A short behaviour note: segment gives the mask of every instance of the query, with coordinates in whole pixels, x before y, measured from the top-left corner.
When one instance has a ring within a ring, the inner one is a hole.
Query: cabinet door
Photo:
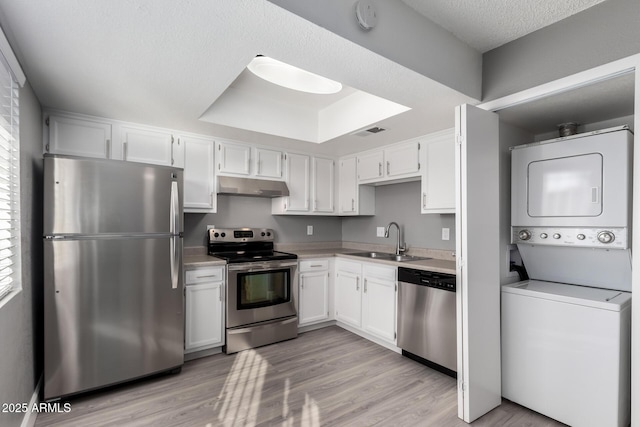
[[[218,172],[226,174],[246,176],[250,174],[250,165],[251,147],[246,145],[221,142],[217,142],[217,152]]]
[[[421,207],[422,213],[455,213],[455,143],[453,131],[451,134],[430,142],[424,142],[421,149],[423,158],[422,163],[424,167],[422,178]]]
[[[299,324],[302,325],[329,319],[329,275],[328,271],[319,271],[313,272],[300,273],[299,279],[300,291]]]
[[[185,345],[185,352],[200,350],[219,346],[223,345],[223,307],[222,303],[223,297],[223,282],[213,282],[194,285],[189,285],[185,287],[186,292]]]
[[[256,148],[255,163],[255,176],[258,177],[274,179],[282,179],[283,173],[282,161],[283,155],[281,151],[277,151],[259,148]]]
[[[357,174],[356,163],[357,159],[354,157],[353,157],[340,160],[339,167],[339,214],[354,213],[356,212],[357,182]]]
[[[172,154],[173,136],[169,133],[161,131],[126,126],[122,126],[121,130],[123,145],[123,159],[129,161],[170,166],[173,164]]]
[[[377,180],[383,177],[383,164],[384,156],[383,151],[378,151],[376,152],[368,153],[358,156],[358,181],[361,182],[372,181]]]
[[[290,194],[285,211],[296,211],[305,212],[309,211],[310,191],[310,157],[306,155],[288,153],[286,158],[287,160],[287,183]]]
[[[216,206],[214,167],[214,142],[210,140],[192,137],[182,137],[181,141],[184,145],[184,206],[185,212],[215,212]]]
[[[78,119],[51,115],[48,119],[49,133],[49,142],[45,148],[46,151],[55,154],[59,154],[98,158],[111,158],[111,138],[112,128],[110,124],[91,120]]]
[[[416,141],[397,145],[384,150],[385,164],[385,173],[388,178],[392,178],[408,176],[417,176],[419,172],[419,143]]]
[[[335,290],[335,295],[336,319],[347,324],[360,328],[361,326],[361,312],[362,308],[360,275],[349,272],[339,270],[336,275]]]
[[[334,161],[331,159],[313,157],[313,211],[315,212],[334,213]]]
[[[367,332],[391,343],[395,343],[396,301],[395,281],[377,278],[376,277],[364,276],[363,283],[363,296],[362,300],[363,310],[363,329]]]

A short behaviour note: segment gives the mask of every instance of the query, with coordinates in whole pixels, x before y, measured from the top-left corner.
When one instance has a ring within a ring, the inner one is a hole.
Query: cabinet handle
[[[365,277],[364,282],[364,293],[368,292],[367,291],[367,280]]]
[[[216,275],[206,275],[204,276],[196,276],[196,279],[210,278],[214,278],[218,276]]]
[[[123,144],[123,160],[127,160],[128,152],[128,144],[129,143],[125,142]]]
[[[386,172],[388,176],[390,173],[390,163],[388,160],[386,163]]]
[[[317,210],[317,200],[314,200],[314,210]]]
[[[304,284],[303,277],[300,277],[300,285],[301,289],[304,289]]]
[[[426,207],[426,193],[423,193],[423,207],[427,208]]]
[[[383,163],[379,162],[379,176],[382,176],[382,164]]]
[[[246,167],[247,173],[250,173],[250,162],[251,158],[249,156],[246,161]]]
[[[106,146],[107,152],[107,158],[111,158],[111,140],[109,139],[106,140],[107,148]]]
[[[357,291],[361,288],[359,288],[359,283],[360,279],[358,276],[356,279],[356,289]]]
[[[219,301],[222,301],[222,286],[220,286],[219,289]]]
[[[322,265],[310,265],[311,268],[317,268],[322,267]]]
[[[214,206],[214,193],[212,193],[214,192],[210,193],[210,207],[213,208]]]
[[[352,211],[355,211],[355,200],[356,199],[352,198]]]
[[[261,167],[261,162],[258,158],[257,163],[257,170],[256,174],[259,175],[260,175]]]

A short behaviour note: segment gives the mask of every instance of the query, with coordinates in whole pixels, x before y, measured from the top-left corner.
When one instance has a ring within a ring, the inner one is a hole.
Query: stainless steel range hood
[[[270,198],[286,196],[289,196],[289,191],[285,182],[281,181],[265,180],[220,176],[218,176],[218,195],[229,195],[246,196]]]

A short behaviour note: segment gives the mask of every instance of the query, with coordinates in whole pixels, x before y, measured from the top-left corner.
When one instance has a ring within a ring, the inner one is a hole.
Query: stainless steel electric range
[[[297,325],[298,321],[296,308],[297,286],[297,255],[274,250],[274,231],[270,229],[237,228],[235,229],[208,229],[208,254],[227,260],[226,325],[226,344],[223,351],[228,354],[297,337]]]

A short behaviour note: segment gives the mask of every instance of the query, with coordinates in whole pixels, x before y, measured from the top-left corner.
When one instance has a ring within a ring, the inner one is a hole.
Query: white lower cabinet
[[[368,264],[363,264],[363,291],[362,302],[363,330],[384,340],[395,344],[396,340],[396,275],[397,269],[394,267],[390,267]]]
[[[185,353],[199,351],[224,345],[224,293],[225,289],[224,276],[224,267],[207,267],[186,271],[185,288]]]
[[[356,262],[346,261],[340,259],[336,261],[335,298],[335,316],[338,321],[360,328],[362,324],[362,314],[361,270],[362,272],[361,264]]]
[[[381,340],[396,345],[396,309],[397,303],[396,268],[377,264],[337,260],[336,265],[335,298],[336,320],[358,329]]]
[[[299,274],[299,325],[303,326],[325,321],[330,319],[330,264],[328,259],[319,259],[317,260],[308,260],[300,261]]]

